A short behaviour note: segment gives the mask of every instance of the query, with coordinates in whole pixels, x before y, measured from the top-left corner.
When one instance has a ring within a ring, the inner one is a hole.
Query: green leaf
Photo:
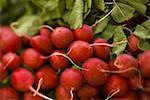
[[[115,5],[113,9],[114,9],[112,13],[111,14],[112,17],[114,21],[118,22],[116,23],[121,23],[127,20],[128,20],[133,17],[135,10],[134,8],[128,5],[121,3],[117,3],[117,5]]]
[[[83,12],[84,4],[83,0],[75,0],[75,2],[72,10],[69,16],[68,23],[69,24],[71,29],[76,29],[82,27],[83,21]]]
[[[99,23],[98,23],[94,29],[94,33],[97,34],[101,32],[106,28],[108,23],[110,19],[110,17],[106,17],[106,18]],[[102,17],[103,17],[103,16],[102,15]]]
[[[33,35],[37,34],[38,31],[40,27],[43,23],[42,19],[38,16],[34,15],[27,15],[25,16],[24,16],[17,21],[16,22],[12,22],[11,25],[12,29],[14,30],[17,35],[21,37],[25,35],[23,34],[26,34],[30,36],[34,36]]]
[[[74,0],[66,0],[66,9],[71,10],[72,9],[74,4]]]
[[[127,38],[123,31],[123,27],[121,26],[117,26],[115,29],[115,33],[113,39],[113,43],[124,41],[126,41],[126,42],[116,45],[112,48],[112,51],[111,56],[120,54],[121,52],[125,50],[127,43]]]
[[[113,34],[114,36],[116,26],[111,24],[108,24],[107,26],[102,33],[98,34],[95,35],[96,38],[100,37],[101,38],[106,38],[104,39],[108,40],[113,37]]]
[[[136,9],[139,13],[145,15],[146,13],[147,8],[143,1],[139,0],[124,0],[127,1],[129,5]]]
[[[85,0],[84,13],[84,18],[86,18],[86,16],[90,13],[92,4],[92,0]]]
[[[138,48],[143,51],[146,50],[150,50],[150,40],[143,40],[141,39],[138,44]]]
[[[150,34],[149,30],[148,30],[144,27],[141,25],[137,25],[134,32],[133,33],[138,37],[142,39],[150,39]],[[144,25],[145,25],[145,24],[144,23]]]
[[[101,11],[105,11],[105,7],[106,9],[105,5],[104,0],[93,0],[93,1],[95,8],[101,10]]]
[[[142,22],[142,26],[143,26],[150,31],[150,19],[146,20],[143,24]]]
[[[59,0],[32,0],[33,4],[34,4],[38,7],[42,9],[44,8],[45,9],[49,11],[52,11],[53,10],[58,6]]]

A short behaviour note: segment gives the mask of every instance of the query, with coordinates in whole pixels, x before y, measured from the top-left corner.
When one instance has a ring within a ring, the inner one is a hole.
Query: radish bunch
[[[131,34],[128,39],[128,43],[127,47],[128,53],[124,53],[120,54],[114,59],[110,59],[110,54],[112,45],[109,44],[110,42],[103,38],[98,38],[94,39],[93,32],[92,28],[88,25],[84,24],[80,29],[72,30],[66,27],[59,26],[51,30],[46,27],[42,27],[37,35],[31,37],[29,36],[24,36],[23,38],[17,37],[10,27],[0,27],[0,86],[0,100],[19,100],[19,98],[26,100],[54,100],[52,99],[61,100],[126,100],[150,100],[150,50],[144,51],[143,52],[138,49],[137,43],[139,39],[135,35]],[[137,56],[133,56],[136,52]]]

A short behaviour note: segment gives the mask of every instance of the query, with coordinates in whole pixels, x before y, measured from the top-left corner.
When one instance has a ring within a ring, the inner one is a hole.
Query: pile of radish
[[[82,27],[75,30],[73,30],[67,27],[59,26],[55,27],[54,29],[49,26],[44,26],[40,28],[38,34],[32,36],[25,35],[22,37],[18,37],[15,33],[10,27],[6,26],[0,27],[0,100],[56,100],[120,100],[150,100],[150,50],[141,51],[137,45],[139,38],[132,34],[129,35],[128,40],[128,44],[125,51],[117,55],[112,60],[110,56],[112,44],[104,38],[94,38],[93,31],[91,27],[85,24]],[[114,43],[116,45],[124,43],[123,41]]]

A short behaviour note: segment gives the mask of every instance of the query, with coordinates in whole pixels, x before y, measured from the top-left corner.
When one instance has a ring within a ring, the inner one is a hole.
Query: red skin
[[[129,88],[133,90],[138,90],[142,88],[140,87],[143,87],[144,80],[142,76],[141,81],[140,83],[139,80],[139,76],[137,75],[135,75],[131,77],[128,79]]]
[[[2,54],[3,56],[1,49],[0,51],[0,61],[2,57]]]
[[[114,60],[109,60],[108,64],[110,69],[111,70],[116,71],[117,69],[114,65]]]
[[[63,86],[59,85],[56,89],[55,92],[56,100],[70,100],[71,97],[70,92],[66,91]]]
[[[150,94],[150,79],[145,79],[144,82],[144,91],[149,92]]]
[[[86,84],[78,91],[78,97],[81,98],[89,98],[93,97],[97,95],[99,91],[99,87],[96,87]]]
[[[75,41],[69,46],[68,51],[69,52],[70,52],[68,55],[71,59],[77,63],[81,63],[85,61],[87,59],[91,57],[92,57],[93,53],[93,49],[94,48],[90,47],[89,43],[86,43],[88,42],[77,40],[79,41]]]
[[[7,76],[7,70],[3,68],[3,64],[0,62],[0,82],[2,82]]]
[[[82,69],[82,73],[84,77],[88,84],[95,86],[100,86],[106,82],[108,78],[108,74],[104,73],[105,72],[100,72],[99,69],[104,69],[108,70],[108,66],[107,63],[106,63],[103,61],[97,58],[90,58],[84,62],[82,66],[82,68],[86,69],[89,71],[83,70]]]
[[[137,100],[137,97],[134,92],[128,91],[125,95],[118,97],[112,97],[111,100]]]
[[[73,40],[73,34],[71,30],[65,27],[57,27],[57,29],[56,27],[52,33],[51,38],[51,40],[54,46],[61,49],[67,47]]]
[[[93,46],[93,48],[95,56],[101,59],[105,59],[109,56],[110,52],[110,48],[107,46]],[[107,40],[102,38],[96,38],[94,41],[94,43],[107,43]]]
[[[18,68],[16,69],[15,69],[11,75],[11,83],[12,85],[16,90],[24,92],[29,90],[29,87],[32,86],[33,82],[34,84],[34,78],[31,72],[24,68]]]
[[[135,70],[138,66],[138,62],[135,58],[130,55],[126,54],[122,54],[118,55],[116,59],[117,61],[117,63],[115,63],[121,67],[118,68],[116,67],[118,71],[127,70],[125,69],[131,68],[135,68]],[[120,75],[123,77],[128,78],[134,76],[134,75],[136,71],[134,70],[130,70],[132,71],[129,71],[119,74]]]
[[[145,92],[141,91],[138,93],[138,100],[150,100],[150,93]]]
[[[150,50],[146,50],[148,51],[145,51],[138,56],[139,67],[141,71],[143,76],[146,77],[150,77]]]
[[[0,100],[19,100],[19,94],[16,92],[18,91],[16,91],[11,87],[2,87],[4,88],[0,88]]]
[[[77,91],[82,87],[83,81],[83,77],[80,71],[76,69],[72,68],[67,68],[69,69],[64,70],[61,75],[60,78],[60,84],[68,91],[72,90],[70,89],[73,88],[73,91]]]
[[[32,92],[26,92],[23,94],[23,98],[21,99],[26,100],[44,100],[44,99],[36,95],[37,96],[33,96],[34,93]]]
[[[16,35],[13,30],[9,27],[5,26],[6,27],[0,27],[0,42],[1,50],[4,52],[11,52],[9,51],[14,52],[15,52],[20,48],[21,44],[21,39],[18,37]]]
[[[139,49],[137,45],[139,41],[139,38],[132,34],[128,37],[128,43],[127,50],[132,53],[134,53],[138,51],[139,51]]]
[[[44,28],[41,28],[39,33],[41,34],[39,35],[47,36],[50,40],[52,32],[50,29],[43,27]]]
[[[125,93],[126,93],[128,89],[128,85],[127,81],[123,78],[116,75],[111,75],[113,76],[110,76],[108,81],[106,85],[106,90],[107,94],[111,93],[111,92],[116,90],[119,89],[120,91],[116,94],[113,96],[116,97],[125,95]]]
[[[41,86],[41,89],[46,90],[51,89],[56,87],[58,83],[58,80],[55,70],[53,70],[50,66],[46,65],[42,67],[36,71],[35,76],[35,83],[37,87],[38,85],[38,81],[39,83],[40,78],[43,78],[43,82]]]
[[[36,69],[42,66],[44,62],[44,59],[41,58],[41,54],[39,52],[32,48],[27,48],[29,49],[25,49],[21,54],[21,56],[23,64],[27,66],[33,68],[31,69]]]
[[[52,53],[53,49],[52,44],[49,38],[43,35],[36,35],[38,36],[34,36],[31,40],[30,43],[32,47],[44,54],[47,54]]]
[[[69,66],[69,62],[67,58],[64,57],[59,55],[54,55],[56,56],[51,56],[49,59],[49,61],[53,68],[57,70],[59,69],[63,69]],[[55,50],[55,52],[64,53],[64,51],[62,50]]]
[[[3,54],[2,61],[4,65],[8,63],[12,58],[14,58],[10,64],[9,64],[7,68],[10,69],[14,70],[14,69],[19,67],[21,64],[21,58],[15,53],[10,52],[6,53],[4,56]]]
[[[77,29],[73,31],[73,33],[75,40],[80,40],[88,42],[90,42],[94,39],[93,35],[93,31],[90,26],[89,26],[85,24],[82,26],[82,28]]]

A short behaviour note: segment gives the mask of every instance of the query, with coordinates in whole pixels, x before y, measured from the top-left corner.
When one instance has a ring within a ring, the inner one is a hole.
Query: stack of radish
[[[109,58],[111,46],[108,41],[103,38],[98,38],[94,39],[93,34],[91,27],[87,25],[83,25],[81,29],[72,30],[66,27],[57,27],[54,29],[48,30],[50,29],[46,27],[42,27],[37,35],[33,36],[34,37],[25,36],[22,38],[17,37],[14,32],[10,27],[0,27],[0,81],[1,85],[0,90],[0,100],[20,100],[18,99],[27,100],[54,100],[52,99],[61,100],[123,100],[150,100],[150,50],[143,52],[139,50],[137,46],[138,38],[132,34],[129,36],[128,41],[127,49],[128,53],[124,53],[120,54],[114,59]],[[51,91],[55,92],[55,95],[52,96]],[[136,53],[136,56],[132,56]]]

